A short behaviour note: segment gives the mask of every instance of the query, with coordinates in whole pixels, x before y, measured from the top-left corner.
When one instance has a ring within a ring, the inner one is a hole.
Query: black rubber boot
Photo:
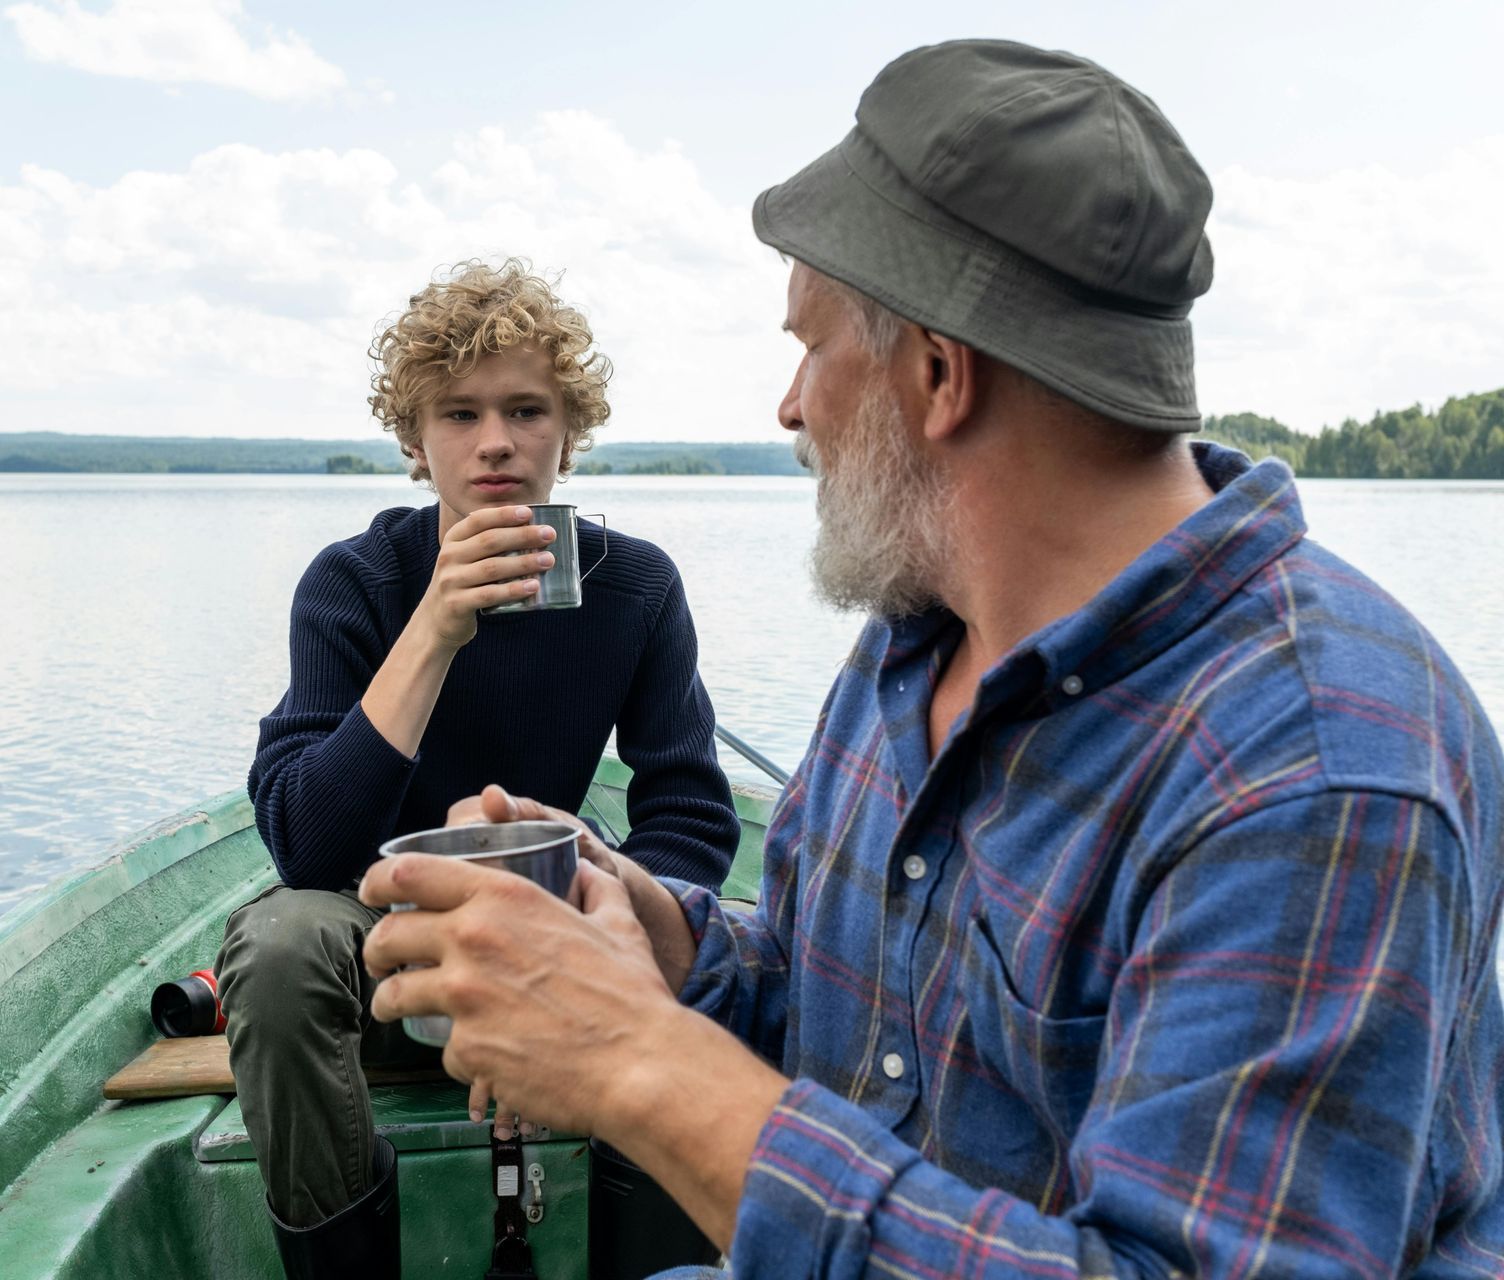
[[[401,1270],[396,1151],[388,1140],[377,1136],[373,1158],[373,1186],[361,1198],[324,1221],[306,1229],[286,1226],[267,1205],[283,1267],[288,1280],[341,1280],[345,1277],[359,1277],[363,1280],[398,1280]]]

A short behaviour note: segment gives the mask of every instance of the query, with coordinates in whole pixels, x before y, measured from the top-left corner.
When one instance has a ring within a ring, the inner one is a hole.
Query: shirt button
[[[924,859],[918,855],[909,855],[903,860],[902,867],[905,875],[912,880],[919,880],[926,874],[927,865]]]
[[[1064,678],[1061,685],[1063,692],[1070,696],[1076,696],[1082,692],[1084,685],[1082,679],[1077,675],[1072,674]]]
[[[902,1076],[905,1064],[901,1056],[896,1053],[889,1053],[882,1059],[882,1067],[885,1074],[890,1078],[896,1080]]]
[[[900,694],[905,693],[906,681],[900,680],[897,684],[897,689]]]

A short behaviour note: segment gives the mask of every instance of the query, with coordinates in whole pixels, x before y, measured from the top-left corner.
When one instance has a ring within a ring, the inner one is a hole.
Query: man
[[[260,830],[284,882],[231,916],[217,964],[239,1097],[264,1180],[279,1246],[289,1275],[397,1275],[394,1152],[375,1137],[360,1059],[423,1056],[398,1028],[368,1027],[370,984],[359,970],[360,943],[380,914],[355,899],[354,882],[391,835],[442,825],[450,805],[496,777],[575,813],[614,726],[618,754],[634,771],[626,800],[632,828],[620,851],[648,868],[713,889],[721,884],[740,836],[728,785],[715,760],[713,711],[696,671],[696,635],[676,569],[660,549],[635,538],[581,526],[582,562],[595,562],[580,608],[478,616],[478,610],[529,598],[552,563],[552,529],[531,519],[609,412],[604,390],[610,369],[583,317],[515,259],[496,269],[474,261],[426,287],[376,342],[373,409],[439,498],[432,506],[383,510],[365,533],[325,549],[305,574],[292,605],[290,687],[262,727],[249,785]]]
[[[736,1276],[1496,1276],[1504,1273],[1499,1086],[1504,1028],[1494,964],[1501,899],[1501,758],[1493,731],[1459,675],[1420,625],[1352,568],[1308,542],[1289,471],[1183,437],[1198,426],[1187,312],[1211,281],[1206,178],[1152,102],[1089,61],[1002,42],[957,42],[905,54],[869,87],[843,143],[755,204],[757,234],[793,259],[787,324],[806,350],[779,416],[821,473],[815,572],[832,598],[874,610],[769,831],[763,896],[752,918],[721,910],[710,893],[654,879],[592,847],[580,914],[544,901],[533,885],[413,857],[368,873],[364,901],[414,900],[427,910],[377,927],[365,956],[377,974],[414,960],[437,967],[385,979],[374,1002],[378,1018],[438,1008],[457,1018],[445,1066],[532,1120],[589,1128],[646,1166],[729,1252]],[[479,804],[497,819],[536,811],[493,790]]]

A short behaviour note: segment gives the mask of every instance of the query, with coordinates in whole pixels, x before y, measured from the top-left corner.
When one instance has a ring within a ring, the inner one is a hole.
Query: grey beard
[[[910,444],[895,400],[881,386],[868,386],[840,446],[822,457],[805,431],[795,442],[795,457],[818,477],[819,532],[810,556],[810,570],[817,597],[837,609],[864,611],[895,618],[916,614],[939,603],[939,571],[946,562],[948,501],[938,477]]]

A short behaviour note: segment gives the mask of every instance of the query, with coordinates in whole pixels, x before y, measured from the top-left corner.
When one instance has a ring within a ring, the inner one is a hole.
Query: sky
[[[0,0],[0,397],[0,430],[353,439],[378,431],[366,405],[372,332],[438,269],[464,259],[525,255],[586,312],[615,367],[612,419],[600,441],[776,439],[775,411],[799,348],[781,331],[787,267],[750,232],[750,202],[843,137],[861,91],[886,61],[914,46],[968,35],[1016,39],[1090,56],[1157,100],[1212,177],[1216,283],[1194,309],[1201,411],[1271,415],[1302,431],[1504,385],[1504,102],[1497,90],[1504,10],[1497,0],[1412,2],[1143,0],[914,4],[766,0],[754,5],[455,1],[436,7],[377,0]]]

